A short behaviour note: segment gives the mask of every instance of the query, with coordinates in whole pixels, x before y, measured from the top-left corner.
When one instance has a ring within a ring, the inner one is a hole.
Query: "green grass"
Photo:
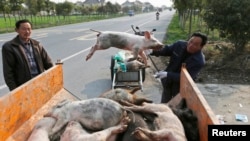
[[[177,41],[178,40],[183,39],[183,40],[187,38],[187,35],[188,33],[180,28],[179,23],[178,15],[176,14],[175,14],[172,19],[170,23],[166,32],[166,37],[164,41],[164,43],[169,44],[170,44]]]
[[[94,21],[98,20],[107,19],[124,16],[125,15],[119,14],[111,14],[107,15],[80,15],[64,16],[66,17],[60,16],[32,16],[15,17],[17,18],[13,17],[4,19],[4,17],[0,17],[0,33],[2,33],[13,32],[15,27],[15,22],[21,19],[27,19],[31,21],[33,25],[33,29],[43,28],[55,26],[70,24],[83,22]]]
[[[189,21],[186,22],[186,27],[184,29],[180,27],[178,14],[176,13],[173,17],[170,23],[166,32],[166,37],[164,41],[162,41],[166,44],[170,44],[177,41],[178,40],[184,40],[188,39],[189,35],[188,27],[189,25]],[[199,26],[196,22],[193,22],[191,29],[192,29],[191,33],[199,31],[204,33],[207,34],[209,40],[212,41],[221,40],[225,40],[221,38],[219,38],[219,32],[216,30],[208,32],[205,23],[201,23],[203,24]]]
[[[124,16],[128,16],[125,14],[126,15],[118,14],[110,14],[108,15],[80,15],[64,16],[66,17],[60,16],[32,16],[14,17],[4,19],[3,17],[0,17],[0,33],[14,32],[15,24],[16,21],[20,19],[29,19],[33,24],[33,29],[43,28],[62,25],[92,21],[107,19]],[[177,12],[173,17],[170,23],[166,32],[166,37],[163,42],[166,44],[170,44],[178,40],[186,40],[188,37],[188,27],[189,23],[187,21],[186,25],[186,29],[182,29],[179,25],[179,20]],[[197,23],[193,23],[192,26],[193,31],[195,31],[199,30],[203,32],[205,32],[205,26],[201,26],[204,28],[202,29],[201,30]],[[218,32],[214,31],[216,32],[209,33],[212,35],[209,35],[209,39],[218,40]]]

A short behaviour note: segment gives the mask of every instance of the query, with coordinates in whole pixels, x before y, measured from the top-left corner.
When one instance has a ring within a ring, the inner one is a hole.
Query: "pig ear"
[[[151,37],[150,32],[147,31],[146,30],[144,34],[146,39],[150,39]]]

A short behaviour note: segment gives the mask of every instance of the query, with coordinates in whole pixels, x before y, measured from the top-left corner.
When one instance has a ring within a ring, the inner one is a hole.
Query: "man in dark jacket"
[[[9,88],[9,90],[12,90],[33,78],[53,66],[51,59],[44,48],[43,47],[39,42],[33,39],[31,39],[32,25],[30,21],[26,20],[20,20],[16,22],[16,27],[15,29],[18,34],[15,38],[5,43],[2,47],[2,54],[3,68],[4,78],[6,83]]]
[[[173,97],[179,93],[180,85],[180,75],[182,64],[185,63],[186,65],[187,70],[194,81],[202,68],[205,64],[205,57],[202,51],[203,48],[207,42],[207,36],[201,33],[193,33],[188,41],[178,41],[168,46],[167,44],[163,49],[159,50],[153,50],[150,55],[159,56],[170,56],[169,64],[168,64],[167,68],[163,71],[157,72],[155,75],[156,78],[160,78],[162,83],[163,89],[161,103],[166,103],[172,99],[172,97]]]

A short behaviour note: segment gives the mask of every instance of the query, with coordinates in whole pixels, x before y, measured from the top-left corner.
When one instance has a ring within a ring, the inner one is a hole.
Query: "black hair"
[[[201,46],[204,46],[207,42],[208,39],[206,35],[200,32],[196,32],[192,34],[191,37],[195,37],[194,36],[196,37],[200,37],[202,40]]]
[[[23,19],[18,21],[17,21],[15,25],[16,29],[20,29],[19,28],[22,23],[29,23],[31,26],[32,28],[32,24],[29,20],[25,19]]]

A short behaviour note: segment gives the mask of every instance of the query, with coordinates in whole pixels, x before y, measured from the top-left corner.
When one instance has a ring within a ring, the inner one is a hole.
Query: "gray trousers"
[[[175,96],[179,93],[180,85],[180,83],[174,82],[167,82],[167,80],[168,79],[164,78],[162,80],[161,78],[162,87],[163,85],[163,90],[162,94],[161,103],[166,103],[168,102]]]

